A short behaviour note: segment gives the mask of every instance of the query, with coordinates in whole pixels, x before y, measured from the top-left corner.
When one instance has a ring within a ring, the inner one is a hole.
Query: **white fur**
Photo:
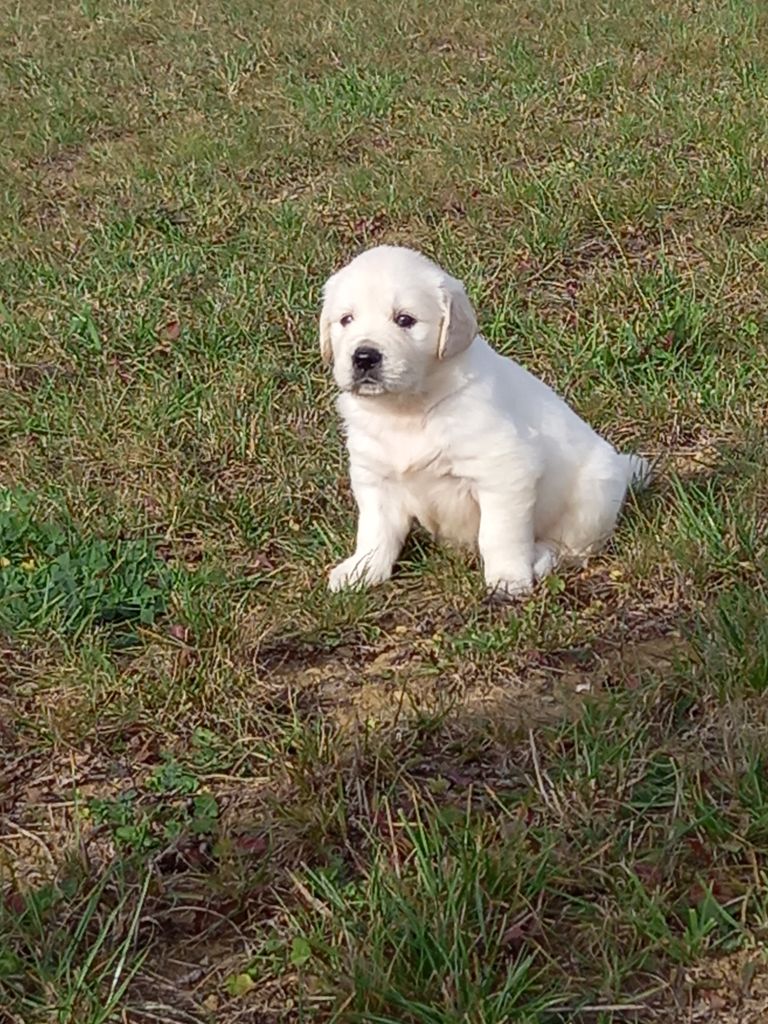
[[[334,360],[334,376],[341,391],[337,404],[346,428],[352,488],[359,512],[355,552],[330,572],[330,589],[387,581],[412,523],[418,521],[437,537],[479,548],[488,589],[502,598],[525,594],[564,557],[582,559],[598,548],[611,534],[630,483],[645,484],[650,471],[644,459],[617,453],[550,388],[512,360],[497,354],[478,333],[474,313],[461,283],[413,250],[383,246],[364,252],[327,282],[320,326],[321,350],[326,361]],[[371,380],[356,380],[351,356],[362,346],[376,350],[383,357]],[[404,312],[415,318],[413,326],[399,327],[393,319]]]

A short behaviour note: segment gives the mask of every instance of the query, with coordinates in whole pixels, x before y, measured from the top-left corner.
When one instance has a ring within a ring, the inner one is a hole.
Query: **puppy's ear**
[[[459,354],[470,346],[477,334],[477,321],[462,282],[446,275],[440,286],[441,303],[443,307],[443,318],[441,323],[437,354],[439,359],[447,359]]]
[[[319,337],[321,357],[324,364],[329,365],[332,361],[333,355],[331,341],[329,307],[329,297],[334,276],[326,282],[323,293],[323,304],[320,316],[319,327]]]
[[[322,312],[321,311],[319,330],[320,349],[322,361],[325,365],[329,365],[332,361],[332,351],[330,331],[330,321],[327,316],[324,308]]]

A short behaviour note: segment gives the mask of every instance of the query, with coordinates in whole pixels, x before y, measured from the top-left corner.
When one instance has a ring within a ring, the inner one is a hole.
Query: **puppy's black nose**
[[[360,346],[354,352],[352,356],[352,362],[355,369],[363,372],[367,372],[371,370],[382,362],[382,355],[379,350],[369,346]]]

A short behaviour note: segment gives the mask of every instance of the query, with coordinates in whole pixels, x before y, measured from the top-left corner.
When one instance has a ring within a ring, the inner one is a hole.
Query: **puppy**
[[[651,471],[645,459],[618,453],[547,386],[515,362],[496,353],[478,333],[475,315],[462,284],[419,253],[407,248],[380,246],[363,253],[327,281],[320,320],[321,357],[332,363],[340,393],[337,404],[346,430],[351,483],[359,514],[355,552],[330,572],[330,589],[378,584],[388,579],[414,520],[438,538],[479,548],[488,590],[497,598],[512,599],[526,594],[564,558],[581,560],[596,550],[611,534],[629,486],[647,483]]]

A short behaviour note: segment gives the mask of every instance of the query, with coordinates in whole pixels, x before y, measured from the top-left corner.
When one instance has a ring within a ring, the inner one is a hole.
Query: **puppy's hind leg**
[[[478,488],[477,498],[480,510],[478,545],[483,564],[486,583],[491,600],[500,602],[530,594],[534,580],[534,539],[533,510],[535,495],[532,481],[500,488]]]
[[[577,559],[585,558],[600,549],[610,538],[622,508],[635,468],[635,464],[606,445],[598,450],[582,467],[574,483],[573,490],[566,509],[557,529],[557,539],[564,556]]]

